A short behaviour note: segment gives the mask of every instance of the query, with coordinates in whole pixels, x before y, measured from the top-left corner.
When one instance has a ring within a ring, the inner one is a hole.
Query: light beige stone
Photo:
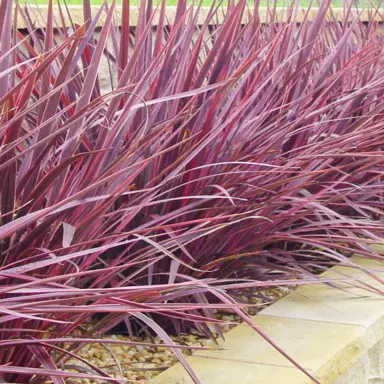
[[[349,349],[349,358],[357,360],[363,346],[358,340],[364,331],[362,327],[356,326],[290,319],[282,317],[273,317],[258,315],[251,319],[288,354],[307,369],[314,371],[318,370],[338,353],[344,353]],[[224,360],[235,363],[240,362],[256,363],[290,367],[294,367],[291,363],[249,326],[239,325],[225,335],[226,339],[225,343],[221,342],[220,346],[226,350],[206,351],[197,351],[194,355]]]
[[[343,290],[334,288],[323,284],[314,284],[300,287],[294,292],[280,300],[273,305],[260,312],[265,315],[285,317],[317,321],[360,325],[367,327],[373,326],[384,314],[384,297],[378,292],[371,292],[358,288],[352,288],[347,284],[342,284]],[[382,291],[384,286],[378,281],[370,277],[361,270],[347,267],[340,267],[338,266],[327,272],[322,275],[323,278],[344,279],[350,277],[351,283],[355,284],[356,279],[375,287],[381,287]],[[375,275],[384,277],[384,270],[382,262],[374,260],[369,260],[358,257],[353,257],[352,261],[365,268],[370,269]],[[339,272],[343,272],[342,276]]]
[[[366,354],[361,357],[357,363],[352,366],[349,370],[338,378],[333,384],[369,384],[369,360]]]
[[[196,373],[201,383],[202,384],[286,384],[290,383],[295,384],[309,384],[311,381],[301,372],[294,368],[280,367],[257,364],[241,363],[237,363],[197,357],[189,357],[188,362]],[[184,368],[178,363],[152,380],[153,384],[192,384],[193,380],[186,374]]]
[[[381,340],[373,347],[366,353],[362,355],[358,362],[351,367],[348,371],[337,379],[334,384],[359,384],[363,383],[372,384],[384,384],[384,340]]]
[[[348,288],[348,292],[326,286],[314,285],[303,289],[299,289],[297,293],[289,295],[279,301],[274,305],[266,309],[262,314],[266,315],[324,322],[358,325],[366,327],[372,326],[384,313],[384,297],[372,293],[364,292],[360,289]]]

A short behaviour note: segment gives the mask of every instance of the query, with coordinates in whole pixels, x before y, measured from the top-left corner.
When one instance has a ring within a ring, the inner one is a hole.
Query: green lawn
[[[345,0],[333,0],[332,4],[335,7],[342,7]],[[82,5],[82,0],[66,0],[67,4],[78,5]],[[371,2],[368,0],[360,0],[359,3],[361,7],[369,7]],[[177,5],[177,0],[167,0],[167,4],[171,6]],[[277,2],[278,6],[282,6],[286,5],[288,1],[280,0]],[[304,7],[308,5],[310,1],[308,0],[302,0],[300,4]],[[273,4],[273,1],[264,0],[266,1],[261,1],[261,5]],[[104,0],[91,0],[93,4],[97,5],[102,3]],[[202,5],[208,6],[211,4],[212,0],[204,0]],[[140,3],[140,0],[131,0],[131,4],[135,5],[136,4]],[[47,3],[47,0],[37,0],[38,3],[43,4]],[[379,3],[379,0],[376,0],[372,3]],[[31,1],[32,4],[35,1]],[[292,3],[290,0],[288,3]]]

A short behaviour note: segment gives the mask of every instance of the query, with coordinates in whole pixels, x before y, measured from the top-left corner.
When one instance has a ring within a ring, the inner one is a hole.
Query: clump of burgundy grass
[[[244,0],[229,4],[224,19],[216,23],[223,11],[214,3],[202,24],[199,18],[200,8],[179,0],[174,20],[167,19],[165,0],[157,7],[150,1],[141,1],[137,27],[129,26],[129,0],[123,0],[121,28],[115,24],[115,4],[102,4],[93,15],[89,0],[84,1],[84,25],[68,23],[67,8],[59,5],[55,14],[51,0],[42,30],[35,27],[32,14],[40,10],[2,0],[0,6],[0,197],[0,307],[0,379],[6,382],[42,382],[49,378],[55,383],[64,383],[64,377],[92,377],[63,371],[61,365],[89,340],[96,342],[116,325],[124,321],[129,332],[142,323],[160,336],[174,351],[197,384],[198,379],[167,333],[192,327],[212,337],[207,321],[217,324],[213,313],[220,308],[232,309],[273,344],[266,334],[252,323],[236,303],[235,295],[246,289],[281,284],[302,284],[326,280],[313,274],[340,261],[354,267],[348,256],[356,251],[369,258],[382,258],[367,245],[382,242],[383,188],[384,87],[383,38],[379,33],[380,9],[371,9],[371,22],[363,23],[353,4],[345,10],[345,21],[338,23],[330,10],[330,1],[322,1],[314,20],[297,3],[286,9],[282,20],[275,7],[269,7],[265,25],[260,19],[257,5],[250,9]],[[68,338],[81,324],[100,313],[107,314],[93,324],[87,339]],[[89,364],[98,378],[116,382],[106,372]],[[109,90],[102,88],[105,72],[110,72]],[[64,340],[72,342],[73,350],[62,350]],[[293,19],[301,12],[305,16],[299,26]],[[26,25],[27,35],[17,29],[19,21]],[[100,32],[95,29],[101,19],[105,20]]]

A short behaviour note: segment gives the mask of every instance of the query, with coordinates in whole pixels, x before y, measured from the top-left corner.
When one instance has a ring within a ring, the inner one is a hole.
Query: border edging
[[[28,9],[30,14],[32,24],[44,28],[47,19],[48,9],[48,5],[39,5],[37,10],[36,5],[29,5]],[[74,23],[80,24],[84,24],[83,9],[82,5],[68,5],[71,14],[71,18]],[[372,9],[361,9],[351,12],[350,17],[352,21],[360,12],[360,19],[364,22],[372,19]],[[209,7],[201,7],[196,24],[202,25],[206,19],[210,9]],[[130,9],[130,26],[136,27],[138,19],[138,8],[133,6]],[[71,21],[68,15],[64,12],[60,15],[58,7],[54,7],[54,15],[57,20],[61,20],[62,16],[67,25],[71,25]],[[270,15],[267,8],[259,8],[259,15],[261,23],[268,23]],[[332,15],[338,21],[345,20],[343,8],[332,8]],[[171,23],[174,19],[176,14],[176,6],[167,6],[166,13],[167,18]],[[276,16],[279,20],[283,21],[287,20],[288,15],[285,8],[276,8]],[[303,19],[307,9],[302,7],[295,17],[296,22],[300,23]],[[116,6],[116,16],[117,24],[121,26],[122,6]],[[225,16],[225,8],[222,12],[217,12],[215,19],[216,24],[222,22]],[[309,10],[308,19],[313,21],[319,9],[314,7]],[[22,17],[18,14],[18,28],[25,28],[26,25]],[[97,27],[101,27],[104,23],[106,16],[104,12],[100,17],[97,23]],[[158,8],[153,19],[153,26],[157,25],[160,12]],[[381,14],[375,13],[374,21],[383,22],[384,20]],[[100,6],[92,6],[92,15],[95,15]],[[245,11],[243,21],[247,21],[248,14]],[[331,17],[331,13],[328,10],[328,17]]]
[[[384,297],[377,292],[369,292],[357,287],[350,288],[350,282],[357,281],[368,284],[374,289],[382,287],[381,283],[360,270],[342,266],[336,266],[322,275],[322,277],[343,279],[342,283],[348,291],[332,288],[323,284],[316,284],[305,286],[279,300],[251,319],[293,358],[316,377],[322,384],[349,384],[348,372],[360,364],[366,381],[356,381],[360,383],[367,382],[370,377],[369,359],[374,347],[380,345],[384,353]],[[226,333],[226,342],[220,342],[221,349],[197,352],[187,359],[203,384],[308,384],[312,381],[285,359],[248,326],[240,325]],[[152,380],[158,384],[188,384],[193,383],[179,362],[178,363]],[[353,256],[351,261],[365,270],[372,270],[378,276],[384,279],[384,262]],[[376,246],[380,251],[384,253],[384,246]]]

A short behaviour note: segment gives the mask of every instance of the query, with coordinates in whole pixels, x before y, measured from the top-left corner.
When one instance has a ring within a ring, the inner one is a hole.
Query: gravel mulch
[[[112,377],[145,383],[152,379],[161,372],[178,362],[177,358],[169,348],[163,347],[116,345],[99,343],[86,344],[77,354],[99,368],[109,373]],[[252,305],[247,311],[249,315],[254,315],[261,310],[287,294],[289,291],[283,288],[274,288],[260,291],[258,295],[244,296],[238,298],[239,300]],[[175,343],[190,346],[208,346],[213,341],[202,336],[194,334],[182,334],[172,337]],[[68,372],[95,374],[86,364],[76,359],[71,359],[66,362],[63,368]],[[158,344],[163,344],[162,340],[158,337],[144,338],[132,337],[121,335],[110,335],[105,337],[107,343],[107,339],[114,339],[147,343]],[[216,315],[217,318],[227,322],[241,322],[241,318],[229,312],[221,312]],[[100,380],[80,379],[67,379],[66,384],[96,384],[107,383],[107,381]],[[223,332],[227,332],[236,325],[230,324],[223,324],[221,327]],[[182,353],[187,356],[192,354],[192,350],[188,349],[182,349]],[[52,381],[46,381],[45,384],[50,384]]]

